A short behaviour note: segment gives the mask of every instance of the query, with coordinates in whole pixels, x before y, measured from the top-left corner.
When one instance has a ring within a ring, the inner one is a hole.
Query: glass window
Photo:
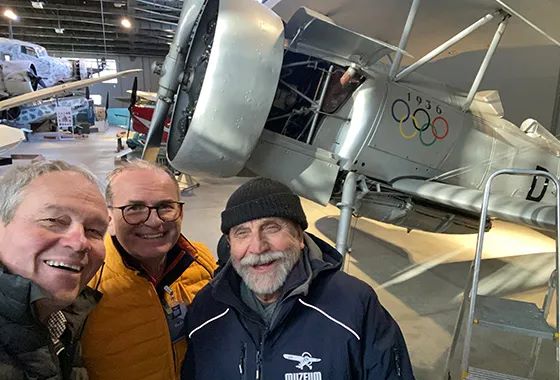
[[[117,65],[115,59],[105,59],[105,67],[102,71],[98,71],[102,68],[102,59],[96,58],[84,58],[66,57],[62,59],[73,60],[78,60],[84,64],[90,71],[94,72],[91,77],[93,78],[97,78],[104,75],[108,75],[117,73]],[[103,82],[101,83],[118,83],[117,77]]]
[[[37,55],[34,48],[22,45],[21,48],[21,52],[28,55],[35,57],[37,57]]]

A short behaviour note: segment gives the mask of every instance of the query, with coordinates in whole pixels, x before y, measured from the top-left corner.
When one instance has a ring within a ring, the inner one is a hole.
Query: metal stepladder
[[[460,369],[460,379],[467,380],[527,380],[533,378],[537,364],[543,339],[554,340],[556,350],[556,369],[560,371],[560,298],[557,291],[559,280],[559,251],[560,231],[559,227],[560,213],[560,185],[559,180],[548,172],[535,170],[513,169],[503,169],[494,173],[488,178],[484,191],[476,249],[475,257],[472,264],[455,328],[453,339],[449,352],[445,369],[445,380],[452,380],[450,364],[459,343],[459,337],[463,328],[465,329]],[[482,252],[492,181],[499,175],[521,175],[545,177],[555,184],[556,194],[555,225],[556,224],[555,259],[556,269],[552,272],[542,309],[530,302],[525,302],[491,296],[478,295],[479,276],[482,256]],[[535,338],[531,353],[528,377],[524,378],[504,373],[469,366],[469,358],[472,338],[473,328],[478,326]],[[556,289],[556,327],[551,327],[546,321],[552,302],[555,289]],[[462,324],[466,313],[467,317],[465,325]]]

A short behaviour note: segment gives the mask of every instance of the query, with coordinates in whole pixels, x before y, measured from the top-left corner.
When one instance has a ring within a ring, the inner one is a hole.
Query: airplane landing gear
[[[344,260],[349,249],[348,244],[349,231],[350,231],[352,216],[354,210],[356,194],[356,190],[358,174],[354,172],[348,172],[343,185],[342,197],[341,202],[336,205],[340,210],[340,217],[337,230],[336,248],[342,255]]]

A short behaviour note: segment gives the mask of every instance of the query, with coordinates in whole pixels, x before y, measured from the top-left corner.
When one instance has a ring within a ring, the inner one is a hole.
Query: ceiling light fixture
[[[44,7],[44,2],[42,1],[31,1],[31,4],[33,8],[38,9],[43,9]]]
[[[121,20],[121,24],[123,27],[128,29],[132,27],[132,25],[129,19],[124,17]]]
[[[10,9],[6,9],[3,14],[6,17],[11,20],[16,21],[17,21],[19,17]]]

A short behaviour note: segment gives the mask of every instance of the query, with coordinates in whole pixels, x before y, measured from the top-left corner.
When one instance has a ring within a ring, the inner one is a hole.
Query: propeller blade
[[[129,108],[129,111],[132,112],[132,106],[133,108],[137,101],[137,96],[138,78],[136,77],[135,76],[131,93]]]
[[[133,108],[135,105],[137,100],[137,96],[138,78],[134,77],[133,87],[132,88],[130,101],[129,108],[129,120],[126,138],[127,140],[129,139],[129,135],[133,120]]]
[[[106,94],[105,111],[105,124],[104,122],[105,127],[106,127],[108,119],[108,115],[109,101],[109,93],[108,90]]]
[[[152,162],[156,162],[160,149],[163,136],[165,118],[169,109],[170,104],[160,99],[157,101],[148,132],[142,155],[142,159]]]

